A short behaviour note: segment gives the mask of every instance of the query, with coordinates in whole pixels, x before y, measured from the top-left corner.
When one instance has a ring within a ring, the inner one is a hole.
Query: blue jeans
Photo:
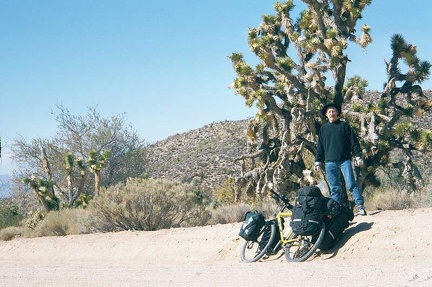
[[[341,198],[342,184],[340,176],[340,171],[342,172],[346,185],[347,189],[352,193],[352,196],[356,205],[364,205],[364,199],[356,182],[350,159],[344,161],[325,162],[325,168],[327,177],[330,189],[330,196],[335,200],[341,204]]]

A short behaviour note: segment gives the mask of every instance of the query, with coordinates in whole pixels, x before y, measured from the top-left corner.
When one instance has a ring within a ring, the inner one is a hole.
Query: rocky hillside
[[[242,120],[238,121],[226,121],[209,124],[201,128],[184,133],[171,136],[164,140],[155,143],[149,146],[148,161],[150,169],[146,172],[152,177],[177,179],[183,182],[198,181],[202,182],[205,186],[213,188],[224,183],[229,176],[239,175],[240,170],[240,166],[234,162],[235,158],[245,153],[246,146],[245,129],[249,120]]]
[[[176,179],[185,182],[189,182],[195,180],[202,181],[204,185],[213,188],[224,183],[229,176],[234,176],[240,174],[240,168],[239,164],[234,162],[235,158],[245,153],[246,149],[246,143],[245,130],[249,120],[242,120],[238,121],[226,121],[209,124],[201,128],[184,133],[171,136],[164,140],[155,143],[149,146],[149,152],[148,157],[150,169],[147,172],[151,177]],[[421,127],[430,129],[432,126],[432,119],[431,114],[425,114],[420,118],[415,116],[413,120],[418,123]],[[364,102],[378,101],[380,94],[377,90],[368,93],[363,97]],[[432,91],[424,91],[428,98],[432,97]]]

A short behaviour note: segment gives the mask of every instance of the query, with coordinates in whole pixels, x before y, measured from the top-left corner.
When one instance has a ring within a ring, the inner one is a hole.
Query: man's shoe
[[[366,216],[367,214],[365,209],[364,206],[359,206],[357,216]]]

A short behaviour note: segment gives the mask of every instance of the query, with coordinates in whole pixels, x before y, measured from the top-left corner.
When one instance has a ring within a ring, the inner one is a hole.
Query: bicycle
[[[255,241],[246,241],[241,248],[241,259],[243,262],[250,263],[258,261],[265,255],[276,255],[282,247],[284,251],[285,259],[289,262],[302,262],[307,260],[317,250],[323,239],[325,234],[325,226],[323,221],[320,222],[318,229],[315,235],[309,236],[297,235],[290,228],[284,231],[284,223],[286,219],[291,220],[293,206],[285,196],[281,195],[270,189],[273,198],[279,207],[274,219],[266,220],[264,226],[261,230],[258,237]]]

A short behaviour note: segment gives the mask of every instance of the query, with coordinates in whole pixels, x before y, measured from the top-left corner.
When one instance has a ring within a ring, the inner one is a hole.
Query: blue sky
[[[256,110],[245,106],[243,99],[227,87],[236,76],[227,57],[234,52],[242,52],[250,64],[256,60],[247,47],[247,28],[259,26],[262,14],[273,14],[274,1],[264,0],[147,0],[109,0],[79,0],[69,1],[47,0],[0,0],[0,134],[2,142],[2,156],[0,166],[0,174],[10,173],[14,166],[9,157],[9,148],[16,136],[21,134],[28,140],[36,138],[47,138],[55,134],[57,130],[55,119],[51,112],[59,105],[66,107],[75,115],[85,115],[87,108],[96,106],[103,116],[108,117],[123,113],[142,139],[149,143],[164,139],[171,135],[199,128],[213,122],[244,119],[254,115]],[[359,75],[369,81],[369,89],[381,90],[386,78],[384,60],[390,58],[390,37],[397,33],[402,34],[407,41],[417,46],[420,59],[432,62],[430,31],[432,27],[430,16],[432,5],[429,0],[374,0],[371,6],[367,7],[359,24],[371,25],[373,42],[366,50],[354,45],[347,51],[352,61],[348,69],[348,76]],[[432,82],[428,80],[422,84],[425,89],[432,89]]]

